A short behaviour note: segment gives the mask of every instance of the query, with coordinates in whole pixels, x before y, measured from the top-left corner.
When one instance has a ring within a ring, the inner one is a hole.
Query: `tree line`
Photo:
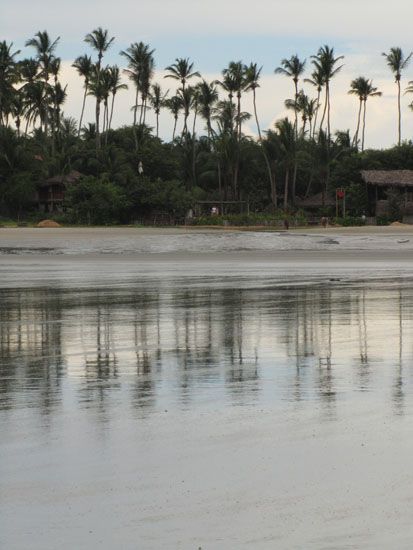
[[[68,92],[61,80],[61,60],[57,54],[60,38],[52,39],[46,31],[40,31],[25,44],[32,49],[33,57],[19,59],[21,52],[5,41],[0,42],[0,183],[3,189],[3,210],[10,209],[14,196],[29,209],[29,189],[34,189],[42,178],[75,169],[90,177],[117,186],[125,195],[121,202],[133,211],[138,192],[151,195],[156,205],[147,203],[147,208],[165,209],[169,206],[154,199],[165,188],[175,189],[175,210],[197,198],[210,198],[228,201],[252,200],[258,209],[294,209],[297,198],[320,192],[324,200],[334,184],[334,170],[348,158],[365,158],[366,109],[368,99],[382,95],[370,78],[361,75],[350,82],[349,93],[357,98],[356,129],[351,137],[349,131],[331,132],[332,82],[343,66],[343,55],[337,55],[332,47],[324,44],[308,61],[295,55],[282,59],[275,73],[284,75],[292,81],[292,98],[285,99],[285,106],[294,116],[276,121],[273,128],[265,130],[260,127],[257,98],[262,70],[255,62],[231,61],[218,79],[211,82],[204,79],[189,58],[178,58],[165,69],[165,86],[155,82],[155,50],[142,42],[133,43],[119,53],[125,61],[125,68],[104,64],[105,56],[116,40],[107,30],[99,27],[87,34],[83,40],[92,51],[78,56],[72,64],[83,81],[84,93],[78,121],[63,115]],[[410,146],[401,142],[401,111],[402,75],[412,58],[395,46],[383,55],[397,85],[397,144],[402,149]],[[119,94],[129,86],[134,90],[130,125],[113,130],[113,118]],[[173,132],[169,142],[159,139],[159,115],[163,109],[173,116]],[[87,100],[95,102],[94,122],[83,123]],[[257,140],[244,134],[244,125],[252,117],[256,123]],[[252,114],[243,109],[245,94],[252,94]],[[151,108],[155,115],[155,128],[149,127],[146,115]],[[177,87],[173,93],[165,87],[169,80],[176,81]],[[304,83],[314,90],[313,98],[304,91]],[[361,184],[354,173],[348,184]],[[413,92],[413,81],[409,81],[405,92]],[[199,132],[199,120],[203,120],[204,132]],[[308,78],[303,77],[309,65],[311,72]],[[90,184],[96,194],[100,187]],[[122,74],[127,77],[128,85],[123,81]]]

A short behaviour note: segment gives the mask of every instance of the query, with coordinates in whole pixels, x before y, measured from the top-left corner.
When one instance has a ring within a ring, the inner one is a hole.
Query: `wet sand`
[[[413,340],[412,233],[403,228],[339,230],[331,241],[311,232],[291,237],[207,231],[119,229],[0,230],[0,547],[37,550],[74,549],[226,549],[230,548],[279,549],[410,548],[413,535],[413,476],[411,465],[413,446]]]

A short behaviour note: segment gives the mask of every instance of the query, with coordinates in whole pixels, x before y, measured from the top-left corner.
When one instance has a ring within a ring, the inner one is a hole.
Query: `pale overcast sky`
[[[131,43],[142,40],[156,49],[157,78],[166,89],[171,87],[171,80],[163,80],[162,70],[177,57],[190,57],[206,79],[215,79],[230,60],[254,61],[263,66],[261,87],[258,91],[259,117],[264,128],[271,127],[276,119],[286,115],[283,105],[284,98],[292,96],[292,84],[286,78],[272,73],[282,58],[296,54],[307,59],[307,77],[311,71],[310,58],[323,43],[334,47],[337,55],[345,55],[343,70],[332,84],[332,120],[334,128],[354,130],[357,105],[356,98],[347,94],[350,80],[361,75],[374,79],[374,83],[383,93],[383,97],[368,100],[366,146],[385,147],[396,142],[396,86],[381,54],[393,46],[400,46],[407,53],[413,50],[413,2],[405,0],[385,1],[381,0],[257,0],[253,2],[242,0],[73,0],[69,3],[58,0],[3,0],[1,10],[2,38],[12,42],[27,56],[32,55],[29,48],[24,48],[24,41],[40,30],[47,30],[52,37],[61,37],[57,54],[64,59],[62,81],[68,84],[69,97],[65,109],[65,115],[79,116],[82,88],[82,83],[70,65],[75,57],[84,53],[93,54],[83,40],[86,33],[101,25],[117,39],[105,61],[123,66],[119,52]],[[114,118],[115,125],[130,123],[133,92],[119,92],[117,109]],[[413,113],[407,106],[413,99],[412,95],[403,97],[403,139],[413,138]],[[161,135],[170,139],[172,121],[165,114],[161,120]],[[413,79],[413,61],[404,74],[404,84]],[[93,122],[92,100],[86,117]],[[246,97],[243,108],[250,109],[250,98]],[[314,94],[310,86],[304,85],[307,94]],[[251,120],[249,130],[254,135],[255,127]]]

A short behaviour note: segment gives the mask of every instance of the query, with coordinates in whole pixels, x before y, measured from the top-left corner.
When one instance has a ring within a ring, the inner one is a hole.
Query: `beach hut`
[[[72,170],[68,175],[58,175],[50,178],[39,184],[38,188],[37,197],[38,207],[40,212],[50,213],[63,211],[63,203],[67,187],[76,183],[81,179],[82,174],[74,170]]]
[[[406,223],[413,223],[413,170],[363,170],[361,173],[363,181],[366,183],[371,213],[376,216],[384,216],[389,214],[389,194],[393,191],[398,191],[400,196],[400,205],[403,215],[403,221]]]

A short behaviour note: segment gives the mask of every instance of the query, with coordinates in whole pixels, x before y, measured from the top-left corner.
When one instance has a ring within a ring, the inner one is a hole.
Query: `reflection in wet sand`
[[[374,539],[374,548],[386,548],[396,533],[405,534],[410,517],[408,488],[412,479],[403,457],[410,457],[410,417],[413,413],[412,371],[413,335],[413,290],[408,282],[340,284],[257,288],[236,288],[195,285],[169,287],[144,279],[137,288],[89,288],[76,291],[70,288],[2,289],[0,297],[0,471],[8,506],[0,506],[0,529],[6,548],[55,549],[57,537],[62,548],[181,548],[278,547],[342,548],[352,530],[357,548]],[[398,509],[401,500],[406,503],[396,522],[385,524],[390,510]],[[377,517],[375,536],[365,532],[365,524]],[[361,508],[362,499],[369,500],[375,512]],[[11,519],[17,515],[22,518],[17,529]],[[405,547],[402,538],[395,547]]]
[[[394,411],[403,412],[403,362],[411,360],[411,327],[413,295],[409,287],[388,286],[386,290],[360,285],[356,287],[348,286],[280,288],[263,290],[245,289],[189,289],[166,292],[155,289],[134,291],[104,289],[75,292],[68,290],[1,290],[0,331],[0,349],[2,388],[0,405],[2,409],[29,406],[49,415],[65,398],[62,381],[77,388],[80,402],[93,408],[95,402],[103,403],[115,393],[133,387],[131,405],[152,410],[163,409],[166,403],[178,407],[198,407],[200,394],[216,406],[241,405],[269,399],[291,401],[321,401],[332,413],[334,403],[341,395],[346,399],[351,391],[386,391],[382,378],[392,377]],[[275,391],[271,399],[269,389],[272,385]]]

